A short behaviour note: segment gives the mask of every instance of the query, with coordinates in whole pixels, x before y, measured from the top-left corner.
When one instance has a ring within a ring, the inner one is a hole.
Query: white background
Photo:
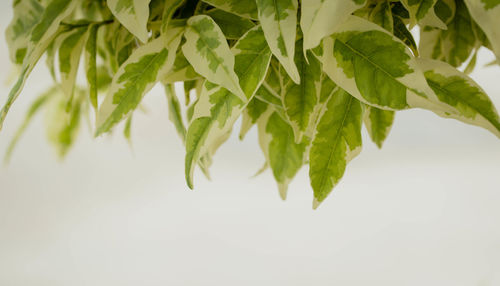
[[[375,148],[364,131],[364,151],[348,167],[345,177],[318,210],[311,210],[312,194],[305,167],[290,186],[288,200],[282,203],[269,170],[258,178],[249,178],[264,163],[254,129],[242,143],[234,136],[218,151],[211,171],[213,179],[210,183],[197,171],[195,178],[195,191],[189,191],[184,182],[184,149],[167,117],[166,103],[161,88],[156,88],[144,99],[149,114],[136,114],[132,129],[133,145],[132,150],[121,136],[121,125],[115,135],[92,140],[90,131],[84,126],[78,141],[64,162],[60,162],[46,141],[42,116],[38,116],[21,141],[9,166],[0,168],[0,285],[272,285],[500,285],[500,142],[495,136],[482,129],[438,117],[428,111],[414,110],[398,113],[394,127],[382,151]],[[35,70],[7,119],[0,137],[0,152],[4,151],[29,104],[51,81],[45,67]],[[500,107],[500,67],[478,68],[473,76],[491,96],[496,105]],[[7,79],[11,71],[6,44],[0,41],[0,79]],[[1,38],[11,18],[10,1],[0,1]],[[479,59],[480,66],[494,59],[489,52],[483,51]],[[0,101],[5,101],[10,85],[0,87]]]

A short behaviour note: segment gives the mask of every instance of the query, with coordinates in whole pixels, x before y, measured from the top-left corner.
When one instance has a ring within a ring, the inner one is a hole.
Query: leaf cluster
[[[188,186],[193,189],[193,172],[197,165],[207,176],[215,152],[228,138],[237,120],[241,117],[240,139],[254,126],[258,129],[259,144],[265,156],[265,168],[271,169],[281,195],[285,199],[288,185],[303,165],[308,165],[315,207],[325,199],[342,177],[349,162],[361,152],[361,130],[364,125],[374,143],[381,147],[388,135],[397,111],[413,108],[423,108],[443,117],[455,119],[484,128],[500,137],[500,119],[489,97],[467,74],[474,69],[478,49],[483,47],[492,51],[500,61],[500,1],[496,0],[141,0],[16,0],[13,4],[14,17],[5,34],[12,62],[19,66],[20,73],[0,112],[0,126],[36,64],[45,55],[45,62],[54,80],[54,86],[35,100],[8,150],[8,159],[15,144],[36,113],[43,110],[48,118],[48,137],[62,157],[70,149],[78,134],[81,121],[91,121],[96,136],[112,131],[124,120],[124,136],[129,139],[134,112],[140,109],[142,98],[157,84],[163,84],[170,118],[186,148],[185,173]],[[174,87],[179,81],[184,86],[184,100],[180,101]],[[79,71],[87,81],[85,86],[76,85]],[[417,25],[420,32],[419,44],[412,37]]]

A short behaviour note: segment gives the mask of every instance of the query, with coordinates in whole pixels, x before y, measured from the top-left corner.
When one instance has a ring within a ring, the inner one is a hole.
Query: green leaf
[[[483,0],[479,1],[475,0],[464,0],[469,10],[471,15],[484,32],[489,40],[491,44],[492,48],[496,55],[498,63],[500,64],[500,29],[497,27],[500,27],[500,1],[496,0]]]
[[[368,19],[372,22],[377,24],[383,28],[391,33],[393,33],[394,29],[394,22],[390,4],[389,0],[385,0],[380,2],[370,11],[370,13]]]
[[[419,59],[419,65],[424,72],[426,79],[430,86],[436,93],[439,103],[444,104],[451,108],[444,112],[439,110],[434,112],[443,117],[447,117],[456,119],[466,123],[482,127],[490,131],[498,137],[500,137],[500,120],[497,112],[492,102],[483,90],[470,78],[449,65],[440,61]]]
[[[68,98],[72,97],[81,56],[84,46],[88,36],[88,30],[86,26],[80,28],[74,29],[62,35],[63,39],[59,47],[58,55],[59,57],[59,69],[61,77],[61,87],[62,91]]]
[[[391,129],[394,119],[395,115],[395,111],[384,110],[369,106],[365,106],[364,119],[365,126],[366,126],[371,139],[379,148],[381,148]]]
[[[165,34],[167,31],[168,26],[173,16],[175,11],[186,1],[184,0],[171,0],[169,1],[164,1],[164,8],[162,16],[162,19],[161,32]]]
[[[255,25],[251,20],[239,17],[239,16],[229,13],[219,9],[212,9],[207,12],[207,15],[211,17],[217,24],[221,29],[223,33],[227,39],[238,39],[246,33],[250,29],[254,27]]]
[[[401,0],[401,2],[409,12],[410,16],[410,29],[417,24],[417,22],[423,26],[429,26],[436,27],[442,29],[446,29],[446,24],[442,22],[440,18],[435,14],[434,9],[437,0]]]
[[[85,46],[84,58],[85,60],[85,71],[87,82],[89,89],[89,98],[91,103],[93,107],[97,112],[98,108],[98,97],[97,74],[97,34],[99,27],[98,25],[90,25],[89,28],[89,33],[87,42]]]
[[[218,84],[232,92],[243,100],[245,96],[238,82],[238,77],[234,71],[234,56],[231,52],[224,36],[222,32],[215,22],[209,17],[204,15],[192,16],[188,21],[188,25],[185,33],[186,43],[182,46],[182,50],[187,60],[193,67],[195,71],[213,83]]]
[[[268,110],[268,104],[260,100],[255,96],[254,96],[243,111],[242,118],[242,122],[240,131],[239,136],[240,140],[242,140],[253,125],[257,123],[258,119]]]
[[[53,87],[39,96],[33,101],[26,114],[23,122],[14,135],[9,144],[4,158],[4,163],[8,164],[15,148],[20,139],[31,122],[36,114],[44,107],[53,95],[58,91],[58,87]]]
[[[265,155],[267,161],[272,170],[274,178],[277,182],[280,195],[283,200],[286,199],[287,191],[289,183],[300,169],[304,163],[304,158],[307,142],[305,141],[297,144],[294,139],[294,134],[291,126],[274,111],[269,115],[262,116],[258,121],[259,135],[259,143]]]
[[[179,51],[176,56],[172,70],[169,72],[167,74],[162,80],[163,83],[172,83],[180,81],[187,81],[199,79],[202,77],[198,74],[187,60],[182,52],[183,51]]]
[[[108,131],[116,124],[122,120],[126,115],[137,107],[145,94],[172,68],[175,57],[175,52],[180,42],[183,28],[170,29],[168,33],[136,49],[123,65],[119,69],[113,78],[108,94],[99,110],[97,121],[97,125],[96,136]]]
[[[141,42],[146,43],[148,39],[147,23],[149,16],[149,2],[152,0],[107,0],[107,4],[110,10],[122,25],[138,38]]]
[[[290,81],[286,84],[281,96],[286,116],[292,127],[296,142],[301,142],[303,136],[308,130],[312,128],[313,120],[311,120],[320,96],[321,76],[322,71],[320,62],[313,56],[311,52],[306,52],[309,59],[309,63],[302,52],[302,41],[298,41],[296,47],[295,58],[295,62],[298,66],[298,70],[301,75],[301,81],[298,85]]]
[[[456,11],[455,16],[448,25],[446,30],[427,28],[421,29],[420,51],[422,57],[436,59],[447,62],[453,66],[458,67],[462,65],[469,57],[469,56],[476,45],[477,40],[474,31],[474,23],[465,5],[462,0],[456,2]]]
[[[19,0],[13,2],[13,18],[10,23],[5,32],[5,36],[9,50],[11,61],[17,64],[22,64],[27,51],[30,33],[32,29],[40,20],[44,10],[44,8],[40,2],[36,0]]]
[[[362,143],[361,136],[362,114],[362,107],[359,101],[342,89],[338,89],[329,99],[325,110],[319,121],[309,154],[309,159],[310,169],[309,174],[311,183],[314,193],[314,200],[313,207],[315,208],[325,199],[342,177],[345,171],[347,163],[360,153]]]
[[[257,7],[255,1],[256,0],[202,0],[205,2],[217,8],[236,15],[246,18],[256,20],[258,19],[257,11]]]
[[[174,125],[178,134],[182,141],[185,142],[186,130],[182,117],[180,105],[176,94],[175,89],[173,84],[167,84],[163,87],[165,87],[165,91],[167,99],[169,114],[169,119]]]
[[[21,91],[25,83],[27,78],[38,61],[47,48],[58,33],[59,25],[64,18],[71,14],[78,1],[55,0],[50,1],[37,24],[33,28],[30,34],[28,42],[26,55],[23,61],[23,66],[18,79],[10,91],[7,100],[0,113],[0,131],[8,111],[16,99]]]
[[[207,81],[204,84],[199,98],[195,105],[193,114],[186,138],[186,147],[185,170],[186,180],[190,188],[193,188],[193,174],[195,164],[207,153],[211,156],[217,149],[220,144],[225,141],[230,132],[232,127],[246,105],[252,98],[264,79],[268,68],[271,56],[270,50],[265,40],[261,27],[256,27],[251,30],[242,37],[235,45],[232,50],[235,55],[235,71],[239,78],[240,84],[245,94],[245,99],[243,100],[226,89],[220,86],[217,86]]]
[[[297,20],[297,0],[256,0],[259,13],[258,12],[259,19],[267,41],[273,54],[279,61],[293,81],[298,84],[300,83],[300,77],[294,62],[296,30]]]
[[[404,43],[377,25],[352,15],[339,29],[332,37],[325,38],[323,42],[323,54],[319,55],[323,65],[323,69],[336,84],[358,99],[370,105],[384,109],[397,110],[405,109],[422,101],[427,101],[427,97],[436,96],[427,84],[422,72],[418,69],[413,56]]]
[[[340,1],[318,0],[301,1],[301,15],[300,24],[304,37],[304,49],[311,49],[316,47],[324,37],[331,35],[335,30],[339,24],[343,23],[351,13],[364,6],[365,0],[344,0]]]

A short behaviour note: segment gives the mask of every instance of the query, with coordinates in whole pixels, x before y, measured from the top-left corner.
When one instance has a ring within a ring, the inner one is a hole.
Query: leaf
[[[393,28],[394,36],[395,36],[402,41],[410,48],[414,55],[418,57],[419,55],[419,51],[417,47],[417,45],[411,33],[407,28],[402,19],[398,16],[393,16]]]
[[[108,94],[98,112],[96,136],[108,131],[116,124],[122,120],[126,115],[137,107],[145,94],[172,68],[175,57],[175,52],[180,42],[183,28],[170,29],[168,33],[136,49],[123,65],[119,69],[113,78]]]
[[[484,0],[478,1],[464,0],[469,10],[471,15],[484,32],[489,40],[491,44],[493,50],[497,58],[498,63],[500,64],[500,31],[498,27],[500,26],[500,1],[496,0]]]
[[[252,29],[243,36],[235,45],[232,50],[235,55],[235,71],[239,78],[240,84],[245,94],[244,101],[240,98],[221,86],[217,86],[207,81],[204,84],[199,98],[195,105],[193,114],[186,138],[186,147],[185,170],[186,180],[189,187],[193,189],[193,174],[195,165],[206,153],[213,154],[221,143],[225,141],[230,132],[232,127],[246,105],[252,98],[264,79],[268,68],[271,56],[270,50],[266,42],[261,28],[259,26]]]
[[[240,141],[244,138],[246,134],[253,125],[257,123],[258,119],[268,110],[268,104],[260,100],[254,96],[247,105],[245,109],[243,110],[241,127],[239,135]]]
[[[188,21],[188,25],[184,35],[186,42],[182,47],[183,54],[194,69],[198,73],[213,83],[218,84],[232,92],[243,100],[245,99],[245,95],[242,90],[238,82],[238,78],[234,70],[234,56],[231,52],[224,36],[222,32],[215,22],[209,17],[204,15],[192,16]]]
[[[41,56],[45,51],[57,34],[59,29],[60,22],[73,11],[77,3],[76,1],[56,0],[50,1],[37,24],[33,28],[30,34],[28,42],[26,55],[23,61],[23,66],[18,79],[10,91],[7,100],[0,113],[0,131],[8,111],[21,91],[29,75]]]
[[[322,71],[320,62],[313,56],[311,52],[306,52],[309,57],[309,64],[302,52],[302,41],[298,41],[296,46],[295,59],[301,78],[301,82],[297,85],[292,82],[286,85],[281,95],[285,113],[293,129],[294,136],[297,143],[302,141],[302,137],[313,125],[312,115],[319,100],[321,81],[321,75]]]
[[[217,24],[221,29],[223,33],[227,39],[238,39],[246,33],[250,29],[254,27],[255,25],[251,20],[239,17],[239,16],[217,9],[212,9],[207,12],[207,15],[211,17]]]
[[[484,91],[470,78],[446,63],[434,60],[419,59],[418,63],[424,72],[426,79],[430,86],[435,92],[440,103],[447,105],[450,109],[443,112],[432,110],[442,117],[447,117],[456,119],[466,123],[482,127],[490,131],[498,137],[500,137],[500,120],[497,112],[493,104]]]
[[[246,18],[256,20],[258,19],[257,11],[257,7],[255,1],[256,0],[202,0],[205,2],[217,8],[236,15]]]
[[[186,1],[184,0],[171,0],[169,1],[164,1],[164,8],[162,16],[161,32],[164,34],[167,33],[167,29],[170,22],[173,16],[175,11]]]
[[[446,29],[446,24],[441,21],[439,17],[435,14],[434,9],[437,0],[402,0],[401,2],[409,12],[410,16],[410,29],[418,23],[424,26],[429,26],[436,27],[442,29]]]
[[[391,5],[389,1],[388,0],[384,0],[384,1],[379,2],[371,11],[369,15],[369,20],[372,22],[377,24],[383,28],[391,33],[393,33],[394,29],[394,22],[391,9]]]
[[[4,163],[9,163],[11,157],[16,146],[18,142],[33,119],[36,114],[45,106],[50,99],[57,91],[57,87],[53,87],[48,90],[39,96],[33,101],[28,110],[26,114],[23,122],[14,135],[9,144],[4,158]]]
[[[59,47],[58,55],[59,57],[59,69],[61,76],[61,90],[68,98],[72,97],[81,56],[83,48],[88,36],[88,30],[86,26],[85,27],[77,28],[70,31],[63,35],[63,39]]]
[[[93,107],[97,113],[98,107],[98,97],[97,74],[97,34],[99,27],[98,25],[90,25],[89,28],[89,33],[87,42],[86,42],[84,55],[85,63],[85,67],[87,83],[89,88],[89,98],[91,103]]]
[[[13,18],[10,23],[5,32],[5,36],[9,50],[9,53],[11,61],[17,64],[22,64],[27,51],[31,29],[39,22],[44,11],[44,7],[36,0],[19,0],[13,2]]]
[[[395,115],[394,111],[378,109],[379,108],[369,106],[365,106],[364,118],[364,122],[369,134],[372,141],[380,148],[381,148],[391,129],[394,119]]]
[[[149,2],[152,0],[107,0],[107,4],[109,8],[112,13],[124,27],[137,37],[141,42],[146,43],[148,39],[147,23],[149,16]]]
[[[474,24],[467,9],[462,0],[456,2],[456,11],[455,16],[448,25],[446,30],[427,28],[421,30],[420,52],[422,57],[436,59],[444,61],[456,67],[458,67],[466,61],[476,45],[477,40],[474,31]]]
[[[297,20],[297,0],[257,0],[258,14],[261,25],[266,39],[273,54],[279,61],[293,81],[298,84],[300,83],[300,77],[298,73],[297,68],[294,62],[296,30]]]
[[[179,51],[176,56],[172,70],[169,72],[167,74],[162,80],[163,83],[172,83],[180,81],[186,81],[199,79],[200,75],[196,72],[187,60],[182,52],[183,51]]]
[[[258,120],[259,136],[259,143],[265,155],[267,161],[272,170],[274,178],[277,182],[280,195],[283,200],[286,200],[288,185],[300,169],[304,162],[304,158],[307,142],[296,143],[294,139],[294,134],[290,125],[275,112],[267,112],[271,115],[263,116]]]
[[[182,118],[180,106],[177,96],[175,92],[174,84],[167,84],[164,86],[167,99],[169,114],[169,119],[174,125],[179,136],[184,144],[186,135],[186,129]]]
[[[325,37],[330,35],[334,32],[338,25],[344,22],[350,14],[364,5],[365,0],[345,0],[341,1],[321,0],[310,0],[301,2],[301,15],[300,24],[304,37],[304,48],[305,50],[314,48],[319,45],[320,41]]]
[[[313,207],[316,208],[328,195],[343,176],[348,162],[358,155],[361,149],[362,142],[361,137],[362,107],[359,101],[342,89],[338,89],[329,99],[325,110],[319,121],[309,154],[309,162],[310,166],[309,175],[314,194],[314,198]]]
[[[415,59],[406,46],[398,39],[377,25],[352,15],[339,29],[338,32],[323,40],[323,53],[320,57],[325,73],[338,85],[359,100],[372,106],[392,110],[399,110],[420,104],[420,102],[428,102],[427,97],[435,97],[434,93],[427,84],[423,75],[416,64]]]
[[[60,158],[64,157],[73,145],[78,135],[80,124],[83,106],[82,102],[85,95],[81,92],[76,95],[75,102],[73,103],[68,111],[67,106],[67,98],[64,94],[60,94],[51,102],[52,106],[47,109],[48,112],[47,117],[47,136],[49,141],[55,148]]]

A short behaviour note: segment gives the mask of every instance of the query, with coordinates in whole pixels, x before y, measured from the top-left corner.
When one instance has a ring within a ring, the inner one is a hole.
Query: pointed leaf
[[[297,68],[294,62],[296,30],[297,22],[297,0],[257,0],[256,3],[257,3],[259,19],[267,41],[273,54],[279,61],[293,81],[298,84],[300,83],[300,77],[298,73]]]
[[[231,52],[224,36],[222,32],[215,22],[209,17],[204,15],[198,15],[190,18],[187,23],[188,25],[185,33],[186,43],[182,46],[182,50],[187,60],[199,74],[203,76],[208,80],[214,83],[218,84],[227,89],[244,100],[245,96],[238,82],[238,77],[234,71],[234,56]]]
[[[343,90],[339,89],[331,96],[328,102],[325,111],[319,121],[309,154],[309,159],[310,169],[309,174],[311,183],[314,193],[314,202],[313,206],[316,207],[325,199],[342,177],[345,171],[347,163],[352,159],[359,154],[362,145],[361,136],[362,112],[361,103],[356,99]]]
[[[395,113],[394,111],[378,109],[379,108],[369,106],[365,106],[364,119],[365,126],[366,126],[371,139],[379,148],[381,148],[390,131],[394,120]]]
[[[148,38],[147,23],[149,16],[149,2],[152,0],[107,0],[107,4],[110,10],[120,23],[139,39],[143,43],[147,42]]]
[[[62,91],[68,98],[72,96],[78,69],[83,48],[88,35],[88,31],[87,27],[81,27],[70,31],[63,35],[64,38],[60,44],[58,53],[59,59],[59,69],[61,76],[61,87]]]
[[[96,136],[110,130],[116,124],[122,120],[126,115],[137,107],[145,94],[172,68],[175,57],[175,52],[180,42],[183,28],[170,29],[168,33],[136,49],[128,59],[119,69],[115,75],[107,96],[99,110],[97,124]]]
[[[351,13],[360,8],[363,7],[365,0],[344,0],[340,1],[322,0],[310,0],[301,2],[301,17],[300,24],[304,37],[304,49],[311,49],[319,45],[320,41],[325,37],[331,35],[335,30],[337,26],[346,20]]]
[[[205,2],[213,6],[230,13],[246,18],[256,20],[258,19],[257,11],[257,7],[255,1],[256,0],[202,0]]]

